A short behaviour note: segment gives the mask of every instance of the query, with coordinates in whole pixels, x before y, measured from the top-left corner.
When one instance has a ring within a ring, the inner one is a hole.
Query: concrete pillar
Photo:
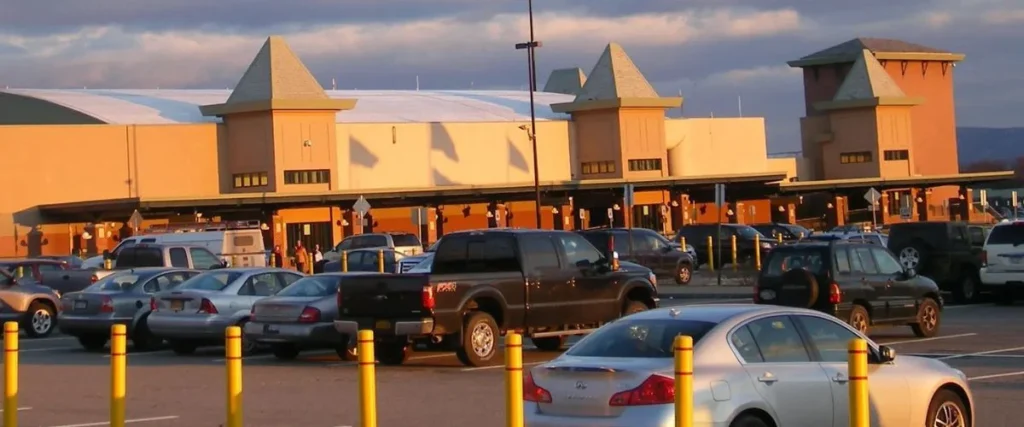
[[[692,223],[692,203],[689,195],[684,193],[674,193],[671,198],[669,204],[671,212],[671,227],[674,229],[678,229],[688,224]]]
[[[788,223],[793,224],[797,224],[797,204],[793,203],[789,203],[786,208],[787,212]]]
[[[974,191],[964,186],[960,186],[958,191],[959,207],[958,215],[960,220],[969,222],[972,221],[973,207],[973,192]]]
[[[578,222],[579,222],[577,217],[574,221],[574,212],[572,204],[567,204],[563,205],[557,206],[551,208],[552,221],[555,230],[573,230]]]
[[[746,204],[740,201],[740,202],[734,202],[733,215],[735,219],[735,223],[740,224],[745,224],[748,222],[746,208],[747,210]]]
[[[879,201],[878,221],[878,225],[885,225],[890,223],[890,216],[891,214],[889,209],[890,201],[890,193],[887,191],[882,191]]]
[[[425,220],[420,226],[421,239],[423,244],[428,246],[437,240],[438,236],[437,229],[437,223],[438,217],[436,208],[429,207],[425,209]]]
[[[830,228],[845,225],[847,209],[847,202],[845,196],[832,196],[827,202],[825,219],[827,227]]]

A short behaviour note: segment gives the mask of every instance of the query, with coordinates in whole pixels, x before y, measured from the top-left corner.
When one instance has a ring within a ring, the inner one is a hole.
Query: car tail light
[[[987,252],[988,251],[984,250],[981,253],[981,264],[982,266],[986,266],[988,265],[988,261]]]
[[[315,323],[320,321],[321,317],[321,311],[313,307],[305,307],[299,317],[299,323]]]
[[[617,393],[610,398],[609,403],[610,406],[638,406],[647,405],[670,404],[674,403],[675,399],[675,382],[672,378],[660,375],[652,375],[636,388]]]
[[[543,403],[549,403],[553,401],[549,391],[537,385],[534,381],[530,372],[525,372],[523,379],[523,397],[524,401]]]
[[[436,304],[433,287],[430,285],[424,285],[421,296],[423,309],[428,310],[433,310]]]
[[[149,304],[150,310],[153,311],[158,311],[159,306],[157,301],[156,298],[151,298]]]
[[[98,279],[97,275],[94,274],[90,276],[90,282],[93,283],[94,283],[98,281]]]
[[[114,306],[112,300],[109,296],[103,296],[101,305],[100,312],[105,313],[110,313],[114,312]]]
[[[832,283],[829,288],[829,304],[838,304],[842,302],[842,297],[841,292],[839,287],[837,283]]]
[[[213,314],[217,314],[219,312],[210,300],[204,298],[201,302],[199,310],[199,313]]]

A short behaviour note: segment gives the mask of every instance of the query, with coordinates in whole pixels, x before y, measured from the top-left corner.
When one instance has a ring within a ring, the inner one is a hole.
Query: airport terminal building
[[[536,97],[537,125],[531,128],[528,91],[325,91],[281,37],[269,37],[233,90],[0,90],[0,149],[6,156],[0,172],[0,257],[101,251],[132,230],[125,224],[136,209],[145,218],[144,225],[218,220],[262,220],[267,243],[331,246],[349,234],[377,231],[413,231],[429,241],[448,231],[502,226],[535,227],[534,157],[541,190],[541,228],[576,229],[631,221],[633,225],[667,231],[690,222],[793,222],[812,198],[829,224],[846,222],[867,188],[883,189],[882,220],[893,221],[910,208],[915,219],[971,216],[968,185],[1007,178],[1008,174],[957,174],[951,67],[964,56],[892,40],[856,39],[790,63],[803,69],[808,116],[801,120],[803,157],[769,158],[763,118],[666,118],[667,110],[681,107],[682,98],[660,97],[621,47],[610,43],[587,75],[578,69],[556,70]],[[728,207],[719,212],[713,203],[714,184],[726,183]],[[370,207],[361,219],[355,202],[363,198]],[[626,200],[625,185],[636,188],[633,198]]]

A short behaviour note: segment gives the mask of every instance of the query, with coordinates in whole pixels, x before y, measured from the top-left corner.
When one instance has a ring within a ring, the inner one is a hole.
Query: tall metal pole
[[[532,0],[528,0],[529,30],[528,58],[529,64],[529,75],[531,130],[530,135],[532,144],[534,176],[535,208],[536,224],[537,228],[542,228],[541,209],[541,196],[539,182],[539,166],[535,107],[536,75],[536,70],[535,51],[536,43],[534,33],[534,22],[533,15]]]

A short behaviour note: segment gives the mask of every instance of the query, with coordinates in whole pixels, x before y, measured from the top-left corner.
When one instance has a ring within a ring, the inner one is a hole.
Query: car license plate
[[[375,329],[383,330],[387,330],[391,328],[391,323],[390,321],[382,320],[378,320],[375,324]]]
[[[177,312],[182,310],[183,308],[183,301],[179,300],[172,300],[170,306],[171,306],[171,310]]]
[[[275,334],[279,333],[279,329],[276,326],[272,325],[266,324],[264,325],[263,326],[263,332],[266,334]]]
[[[88,305],[87,301],[75,301],[74,304],[74,309],[77,310],[82,310],[86,309]]]

